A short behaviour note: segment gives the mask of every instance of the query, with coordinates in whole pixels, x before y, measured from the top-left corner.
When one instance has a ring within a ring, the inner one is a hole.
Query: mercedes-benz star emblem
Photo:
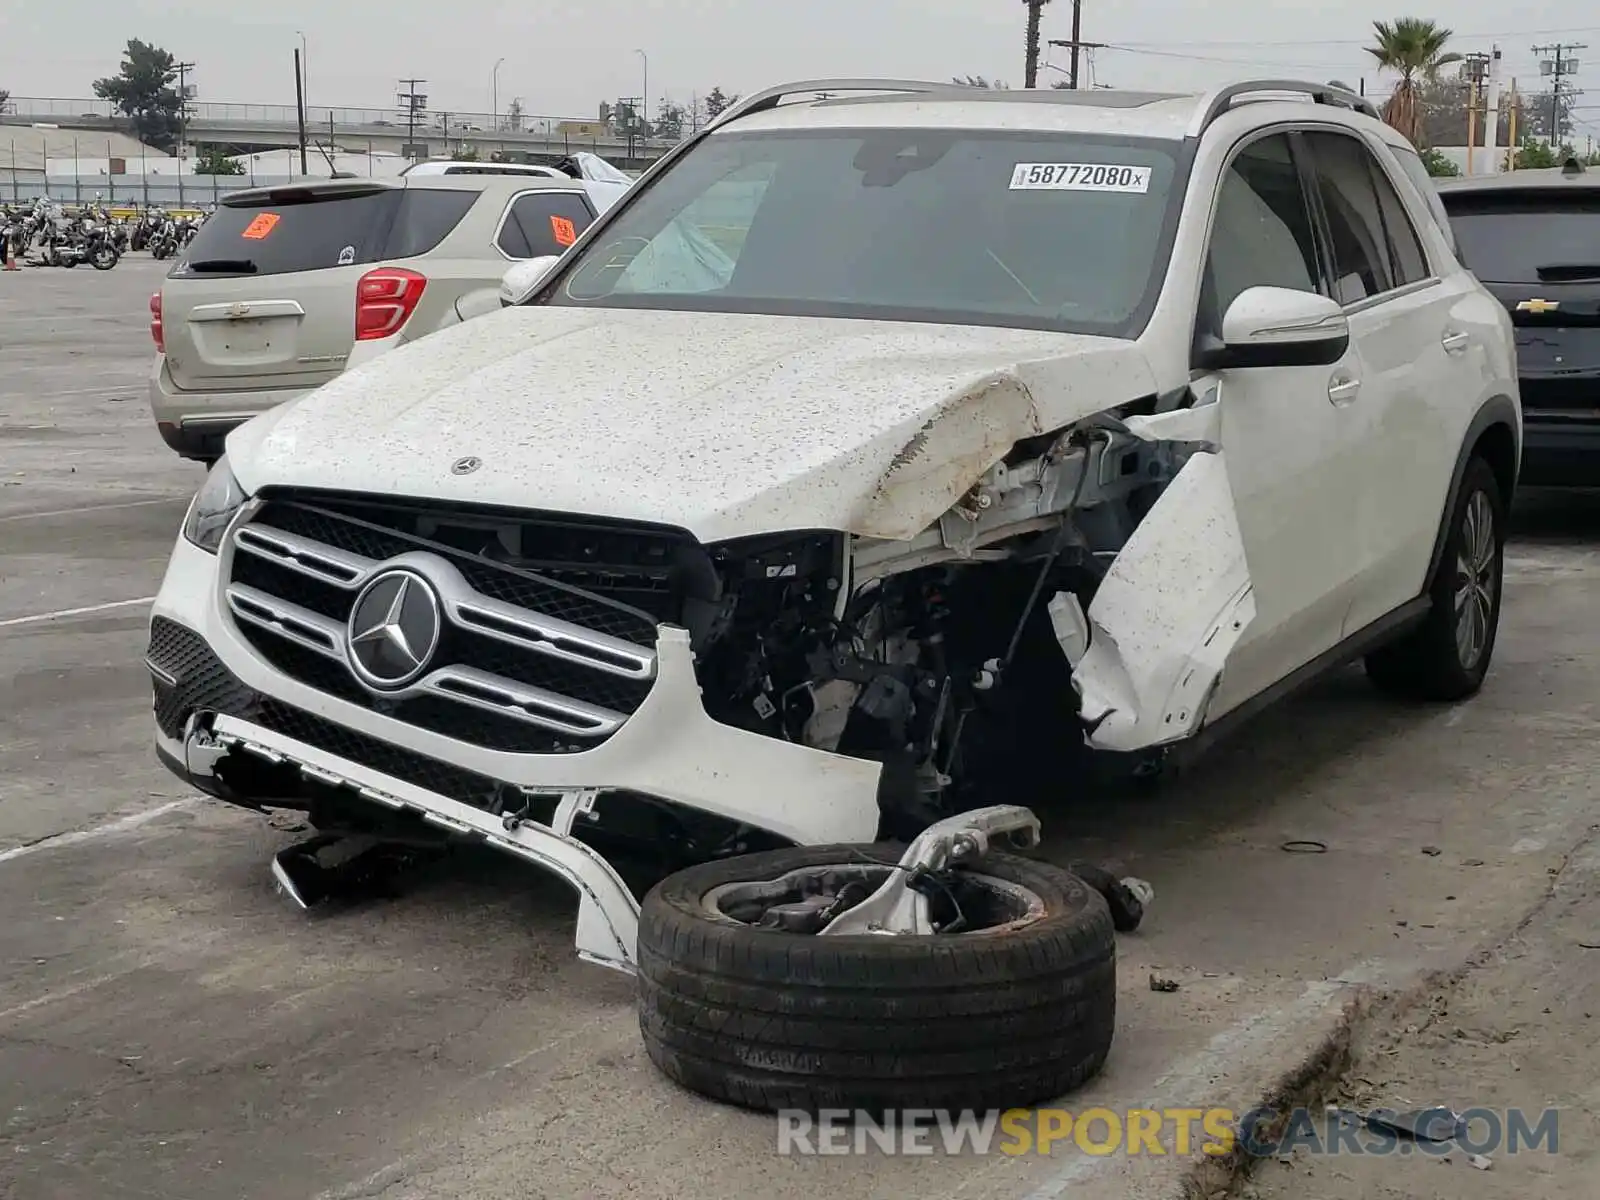
[[[478,470],[482,464],[482,460],[474,455],[457,459],[451,466],[452,473],[458,475],[466,475]]]
[[[351,668],[360,679],[376,688],[399,688],[413,681],[424,671],[437,648],[441,631],[439,603],[434,590],[422,577],[408,570],[393,570],[374,577],[361,592],[352,608],[346,632]]]

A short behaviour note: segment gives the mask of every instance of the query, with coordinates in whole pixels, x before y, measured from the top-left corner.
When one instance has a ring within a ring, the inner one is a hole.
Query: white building
[[[306,169],[302,172],[299,148],[290,148],[234,157],[248,176],[254,175],[274,177],[307,175],[326,178],[335,172],[352,174],[359,177],[396,178],[411,161],[395,152],[355,152],[336,146],[329,150],[325,144],[308,145],[305,161]]]
[[[0,170],[22,176],[64,173],[74,174],[73,161],[78,160],[80,173],[109,174],[113,166],[121,166],[116,174],[141,174],[148,170],[167,174],[176,168],[176,160],[163,152],[146,146],[126,134],[65,130],[50,126],[9,126],[0,126]]]

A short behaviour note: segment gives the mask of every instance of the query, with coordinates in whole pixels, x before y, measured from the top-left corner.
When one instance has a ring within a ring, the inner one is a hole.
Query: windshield
[[[1519,196],[1446,198],[1463,263],[1485,283],[1530,284],[1600,280],[1600,194],[1592,198],[1534,196]]]
[[[570,271],[552,304],[869,318],[1015,326],[1136,337],[1154,302],[1170,237],[1169,196],[1178,191],[1178,144],[1125,138],[934,130],[833,130],[712,135],[682,157],[601,232]]]

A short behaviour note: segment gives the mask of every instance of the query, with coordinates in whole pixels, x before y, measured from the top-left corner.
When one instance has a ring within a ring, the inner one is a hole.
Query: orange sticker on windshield
[[[280,220],[279,214],[264,212],[257,215],[247,226],[243,231],[241,236],[246,239],[257,240],[263,240],[268,236]]]
[[[562,246],[572,246],[577,239],[577,231],[573,222],[566,218],[554,215],[549,218],[555,241]]]

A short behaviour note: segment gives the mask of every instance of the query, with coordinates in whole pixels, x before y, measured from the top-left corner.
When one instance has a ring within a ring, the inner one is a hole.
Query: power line
[[[1115,53],[1179,60],[1242,66],[1279,66],[1299,69],[1320,70],[1343,65],[1350,61],[1349,56],[1335,53],[1327,59],[1314,62],[1303,60],[1265,59],[1254,55],[1246,57],[1208,55],[1149,49],[1130,43],[1105,43],[1102,48]],[[1537,70],[1536,66],[1530,65],[1529,70]],[[1526,64],[1529,60],[1516,60]]]
[[[1190,39],[1167,41],[1129,41],[1118,44],[1124,48],[1183,46],[1206,49],[1211,48],[1294,47],[1324,45],[1366,46],[1371,38],[1342,39],[1315,38],[1277,41],[1263,41],[1258,39],[1197,41]],[[1600,26],[1590,27],[1567,27],[1559,29],[1519,30],[1465,33],[1451,32],[1451,39],[1457,41],[1499,38],[1503,39],[1600,33]]]
[[[1080,52],[1086,55],[1097,49],[1108,48],[1105,43],[1086,41],[1074,35],[1074,38],[1065,40],[1055,39],[1048,41],[1048,46],[1066,48],[1070,50],[1069,66],[1066,72],[1068,76],[1067,88],[1075,90],[1080,87]]]
[[[1278,66],[1299,69],[1321,70],[1329,68],[1332,64],[1326,61],[1313,63],[1309,62],[1269,59],[1257,57],[1228,57],[1201,55],[1139,48],[1133,45],[1117,43],[1105,43],[1096,46],[1109,51],[1133,55],[1179,60],[1241,66]]]
[[[1080,57],[1083,52],[1104,48],[1104,43],[1091,42],[1083,40],[1081,34],[1082,0],[1072,0],[1071,29],[1071,38],[1066,40],[1052,40],[1047,43],[1051,46],[1068,48],[1070,52],[1068,89],[1075,90],[1080,88]]]

